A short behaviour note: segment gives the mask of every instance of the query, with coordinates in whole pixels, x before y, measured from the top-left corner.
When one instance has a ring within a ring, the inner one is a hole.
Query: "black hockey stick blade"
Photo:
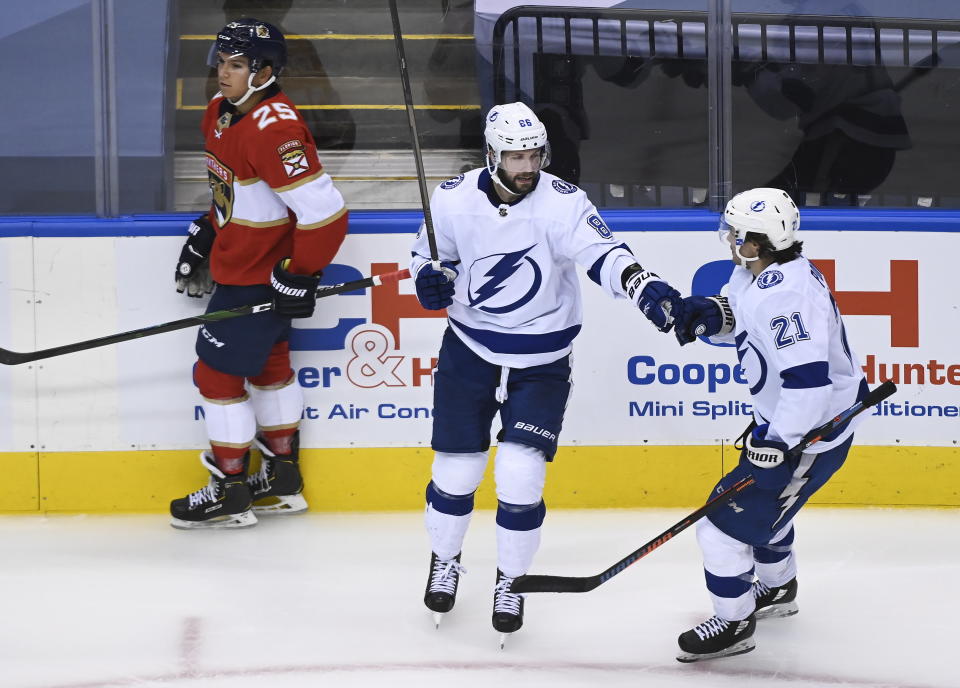
[[[703,517],[721,508],[741,492],[754,484],[753,478],[748,476],[742,479],[723,492],[715,496],[704,505],[604,571],[594,576],[578,577],[543,575],[523,575],[516,578],[511,585],[511,592],[518,593],[550,592],[565,593],[587,592],[594,589],[668,541]],[[807,433],[801,441],[789,451],[793,454],[800,454],[810,446],[848,422],[855,416],[892,395],[897,389],[894,383],[886,381],[872,391],[863,399],[840,413],[829,421]]]
[[[195,316],[103,337],[32,352],[16,352],[0,348],[0,365],[16,365],[100,347],[186,328],[209,322],[214,322],[271,310],[272,302],[245,305]],[[411,277],[408,269],[376,275],[345,283],[321,286],[317,291],[317,298],[321,298],[347,292],[399,281]]]

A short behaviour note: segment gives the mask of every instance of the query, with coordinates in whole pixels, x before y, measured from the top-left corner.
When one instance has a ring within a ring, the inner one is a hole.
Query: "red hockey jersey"
[[[231,285],[268,284],[273,266],[284,257],[292,257],[288,270],[300,274],[312,274],[330,264],[347,231],[347,211],[342,197],[321,164],[314,140],[302,117],[288,98],[280,91],[266,98],[240,118],[229,108],[223,108],[224,100],[218,93],[209,104],[201,124],[206,146],[206,163],[212,195],[210,218],[218,234],[210,257],[211,275],[216,282]]]

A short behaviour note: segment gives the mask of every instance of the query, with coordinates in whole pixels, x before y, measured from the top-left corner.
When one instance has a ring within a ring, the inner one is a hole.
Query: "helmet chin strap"
[[[740,250],[742,244],[738,243],[735,247],[735,252],[737,256],[744,264],[755,261],[759,259],[759,255],[752,257],[747,257],[742,254]]]
[[[253,87],[253,80],[257,72],[251,72],[248,78],[248,89],[244,95],[236,101],[228,99],[231,105],[237,107],[241,105],[254,93],[263,90],[276,81],[276,75],[272,75],[265,83],[258,87]]]

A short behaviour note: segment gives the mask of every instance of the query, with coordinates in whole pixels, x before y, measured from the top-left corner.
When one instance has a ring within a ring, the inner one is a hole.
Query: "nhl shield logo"
[[[256,27],[256,33],[257,37],[265,39],[270,37],[269,31],[267,27],[259,23]]]

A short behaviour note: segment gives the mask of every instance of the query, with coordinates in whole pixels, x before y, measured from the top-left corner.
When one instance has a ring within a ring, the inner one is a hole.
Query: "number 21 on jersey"
[[[801,316],[799,312],[794,312],[789,317],[781,315],[774,318],[770,321],[770,327],[775,333],[775,343],[778,349],[780,349],[791,345],[798,341],[810,340],[810,336],[804,326]]]

